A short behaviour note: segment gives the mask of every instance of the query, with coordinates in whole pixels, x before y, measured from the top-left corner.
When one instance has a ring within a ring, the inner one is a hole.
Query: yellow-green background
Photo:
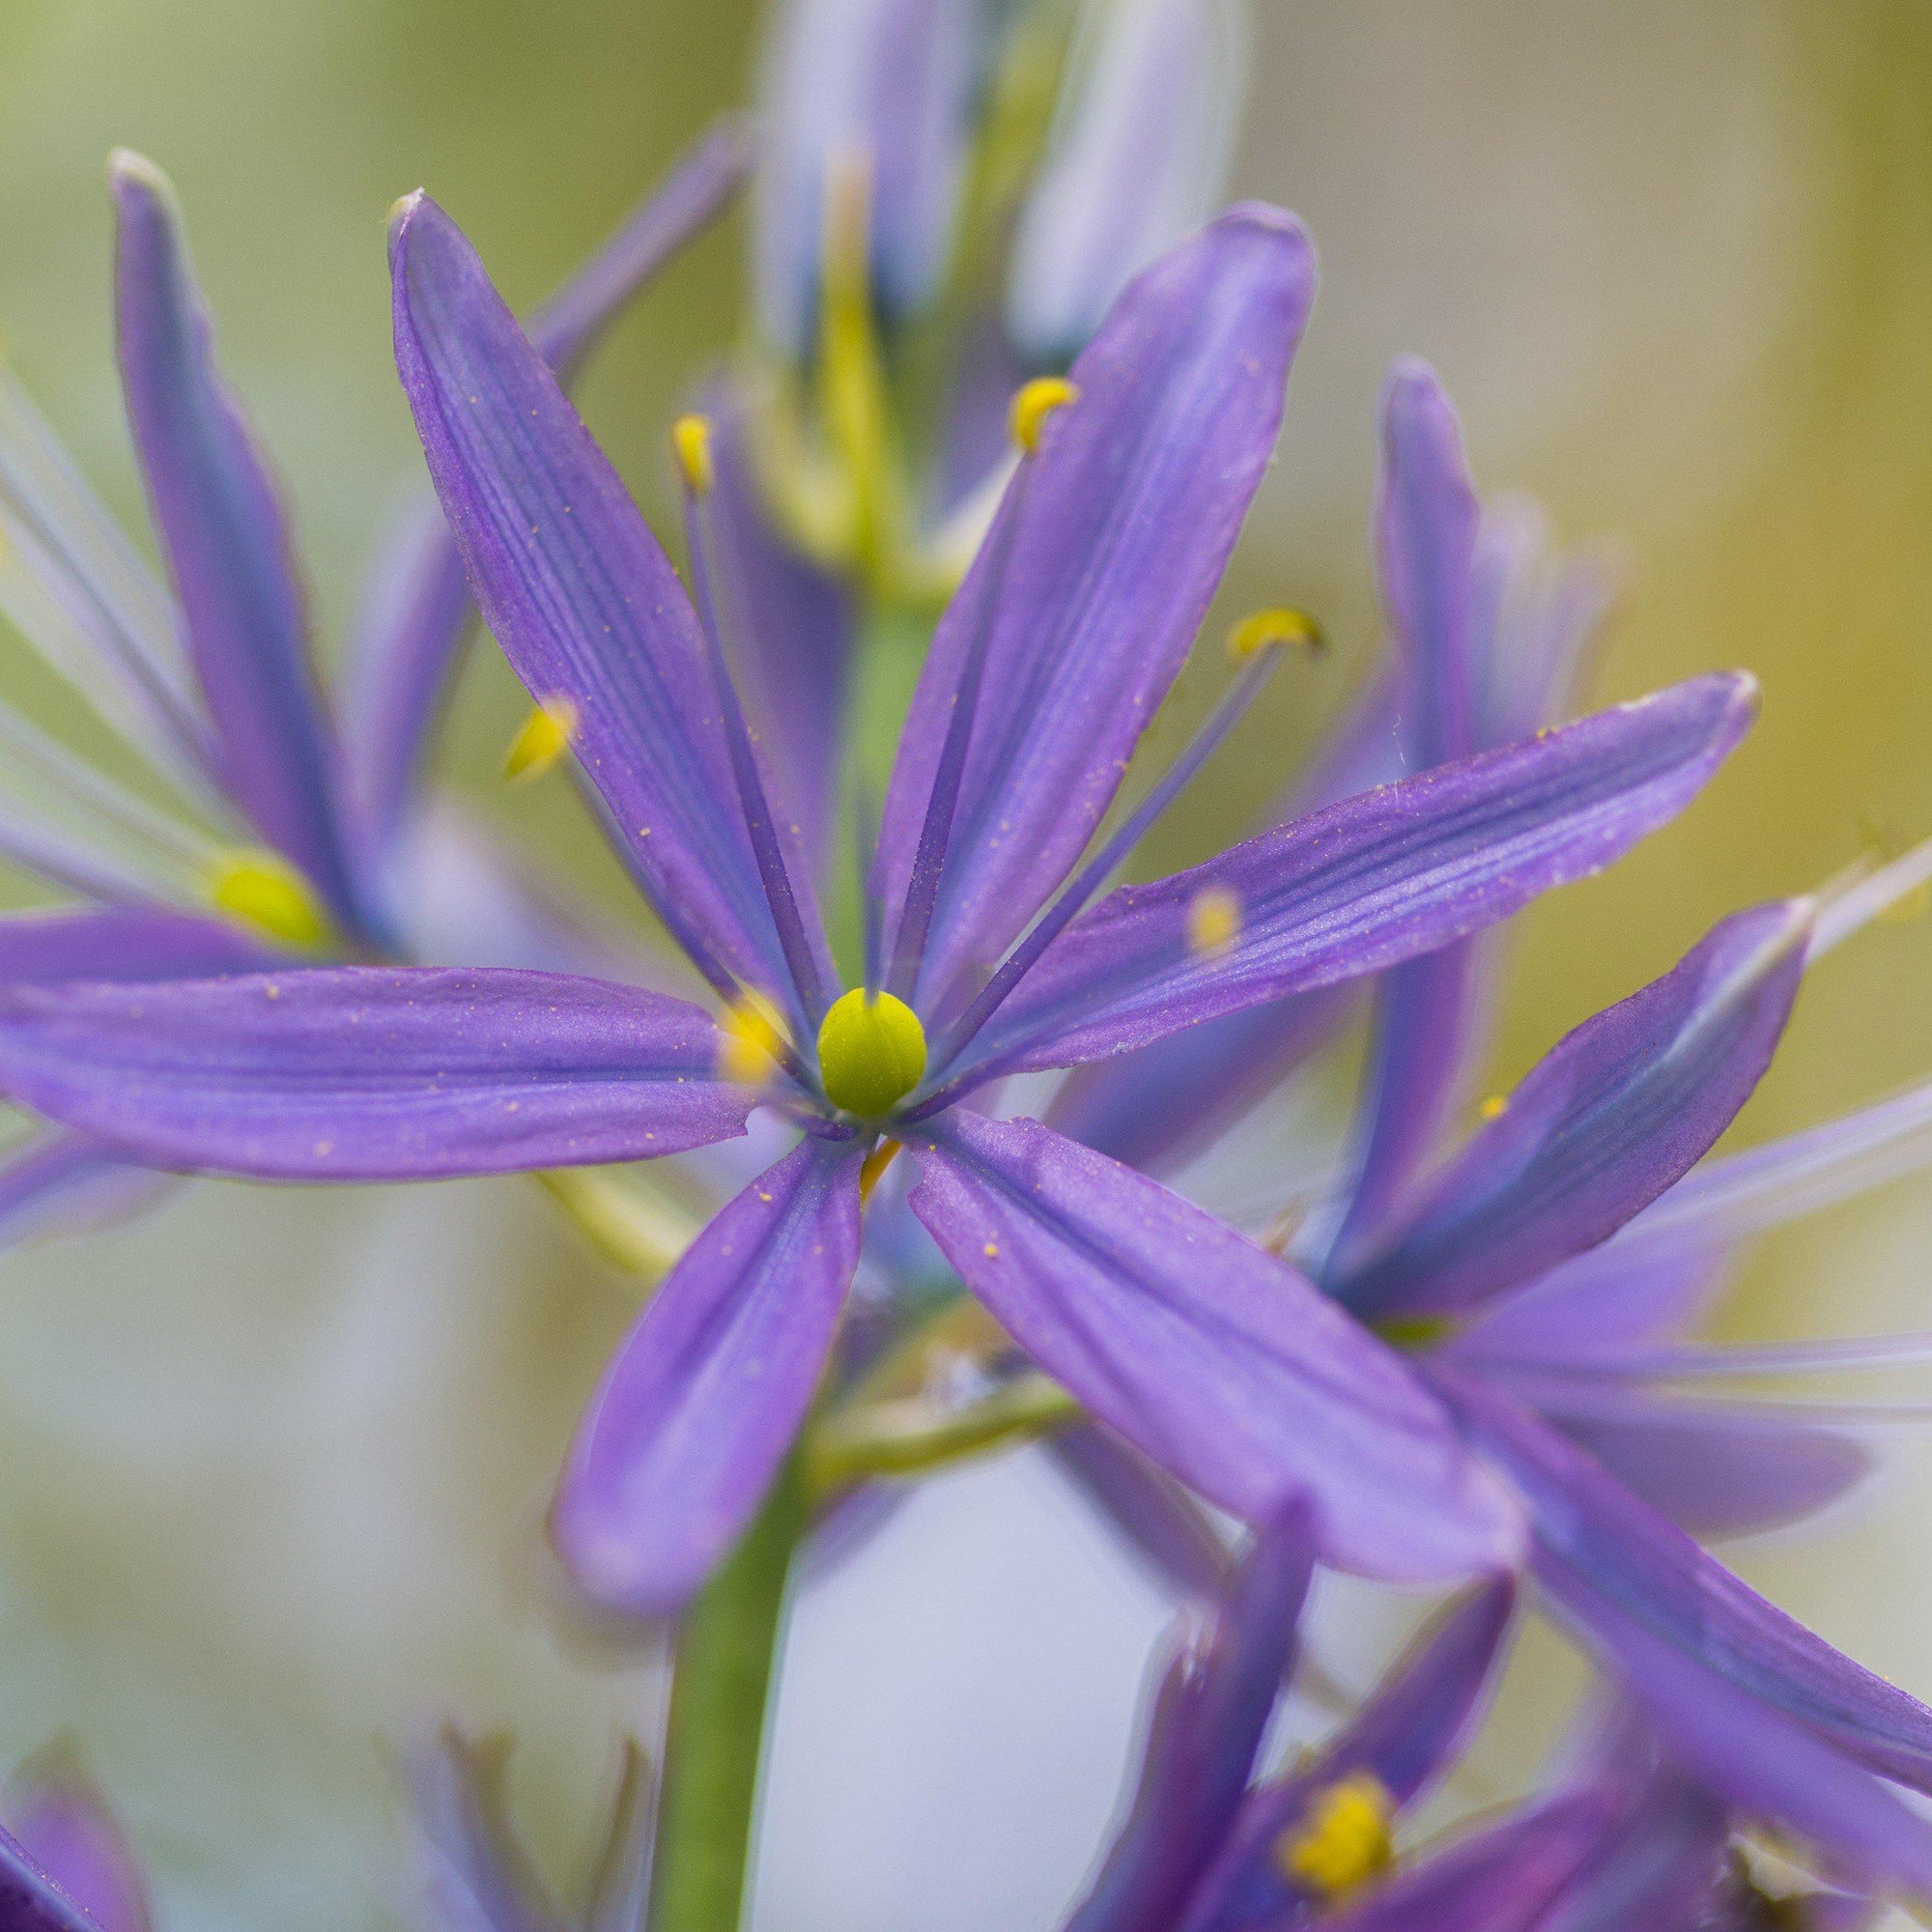
[[[1704,801],[1613,874],[1537,908],[1523,923],[1497,1057],[1503,1082],[1573,1022],[1661,970],[1726,909],[1815,884],[1866,846],[1932,831],[1932,15],[1910,0],[1676,0],[1551,6],[1532,0],[1264,1],[1238,187],[1298,208],[1321,243],[1325,278],[1282,445],[1230,597],[1306,600],[1328,615],[1341,646],[1331,663],[1293,672],[1154,856],[1178,860],[1236,826],[1340,700],[1375,639],[1363,543],[1379,371],[1400,349],[1431,355],[1460,400],[1481,480],[1537,492],[1567,537],[1613,540],[1629,583],[1601,695],[1742,664],[1764,680],[1764,724]],[[177,1925],[383,1923],[395,1892],[389,1790],[379,1742],[433,1709],[525,1736],[519,1793],[547,1861],[567,1867],[620,1716],[649,1713],[648,1674],[559,1642],[546,1626],[535,1523],[574,1411],[627,1312],[622,1296],[509,1184],[336,1198],[205,1185],[145,1229],[0,1263],[0,1761],[71,1725],[129,1816]],[[412,474],[412,442],[389,371],[382,217],[397,193],[426,184],[468,228],[514,301],[539,298],[712,113],[743,97],[751,11],[653,0],[8,0],[0,9],[0,331],[17,367],[113,503],[136,510],[111,374],[103,155],[122,142],[159,159],[181,187],[226,357],[291,485],[326,638],[340,639],[376,518]],[[1105,1814],[1144,1650],[1161,1616],[1037,1467],[1024,1459],[947,1484],[876,1557],[808,1603],[786,1694],[763,1927],[1047,1924]],[[1749,1572],[1870,1662],[1931,1693],[1929,1468],[1913,1434],[1896,1431],[1898,1475],[1819,1533],[1744,1551]],[[1823,967],[1741,1138],[1784,1130],[1932,1068],[1932,929],[1885,924]],[[1724,1320],[1735,1333],[1851,1332],[1924,1322],[1928,1196],[1909,1183],[1771,1245]],[[674,268],[617,333],[583,394],[588,415],[655,511],[667,412],[735,328],[743,235],[735,222]],[[452,767],[480,797],[516,708],[506,674],[486,663],[464,698]],[[505,814],[515,837],[608,887],[566,793],[555,785]],[[1205,703],[1216,674],[1205,660],[1178,710]]]

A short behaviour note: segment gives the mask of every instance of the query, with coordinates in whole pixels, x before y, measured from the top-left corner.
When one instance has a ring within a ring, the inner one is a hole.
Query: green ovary
[[[880,1118],[918,1085],[926,1065],[926,1040],[922,1023],[912,1009],[892,995],[854,989],[843,994],[827,1011],[818,1034],[819,1067],[825,1093],[834,1105],[864,1118]]]

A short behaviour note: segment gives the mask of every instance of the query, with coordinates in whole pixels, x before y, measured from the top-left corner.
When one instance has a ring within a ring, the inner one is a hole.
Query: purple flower
[[[1018,418],[1025,454],[981,554],[938,628],[887,792],[869,890],[872,932],[861,983],[842,992],[791,823],[778,814],[725,663],[707,558],[708,451],[698,423],[680,430],[693,526],[694,607],[611,470],[447,216],[422,196],[404,204],[393,232],[398,361],[436,481],[484,614],[533,696],[570,718],[577,755],[620,857],[723,1003],[725,1015],[621,985],[538,974],[346,968],[145,987],[20,988],[0,999],[0,1076],[14,1098],[158,1164],[287,1178],[432,1177],[657,1155],[737,1133],[753,1104],[775,1104],[805,1130],[797,1147],[721,1211],[658,1293],[591,1405],[554,1507],[555,1541],[592,1596],[640,1613],[679,1605],[746,1522],[811,1401],[857,1259],[864,1167],[886,1141],[911,1147],[922,1172],[910,1204],[953,1266],[1027,1350],[1112,1427],[1220,1505],[1254,1520],[1305,1492],[1330,1560],[1378,1575],[1441,1577],[1511,1559],[1517,1528],[1419,1382],[1290,1266],[1150,1180],[1034,1122],[998,1122],[961,1102],[1002,1073],[1117,1053],[1207,1018],[1395,964],[1504,917],[1541,890],[1601,867],[1682,807],[1741,737],[1755,702],[1748,679],[1714,676],[1331,808],[1170,879],[1088,900],[1251,696],[1278,645],[1263,647],[1209,730],[1067,884],[1204,613],[1277,435],[1288,365],[1313,291],[1312,252],[1297,223],[1262,207],[1230,213],[1136,281],[1065,384],[1028,392]]]
[[[414,915],[420,892],[409,882],[423,761],[472,611],[456,551],[432,497],[402,520],[379,575],[340,713],[317,676],[288,514],[271,467],[221,375],[172,189],[149,161],[121,152],[109,170],[118,221],[116,278],[118,339],[128,418],[169,582],[164,588],[94,498],[22,392],[0,379],[0,610],[121,737],[173,804],[160,809],[86,765],[21,718],[0,710],[12,792],[0,794],[0,854],[90,903],[90,908],[0,919],[0,978],[15,983],[79,979],[141,982],[266,968],[294,955],[418,956],[436,938]],[[743,134],[724,125],[699,145],[531,325],[542,355],[568,381],[622,304],[728,199],[745,169]],[[0,1171],[0,1243],[126,1211],[160,1186],[98,1138],[54,1132],[12,1150]],[[488,936],[467,929],[464,951]]]
[[[412,1824],[413,1918],[424,1932],[630,1932],[643,1924],[650,1868],[655,1780],[639,1747],[626,1739],[608,1818],[580,1904],[568,1910],[552,1895],[524,1850],[510,1822],[504,1782],[511,1749],[507,1738],[473,1740],[451,1724],[417,1743],[405,1756]]]
[[[1452,1151],[1441,1150],[1441,1122],[1462,1069],[1443,1042],[1467,1039],[1482,980],[1458,965],[1428,989],[1427,1025],[1405,1021],[1402,1003],[1442,956],[1402,969],[1383,982],[1378,1053],[1363,1104],[1370,1125],[1339,1202],[1305,1239],[1301,1256],[1326,1293],[1412,1348],[1425,1376],[1517,1491],[1532,1520],[1532,1569],[1555,1609],[1599,1651],[1679,1759],[1740,1812],[1776,1823],[1872,1884],[1928,1890],[1932,1831],[1883,1783],[1888,1777],[1932,1791],[1932,1713],[1851,1662],[1737,1581],[1669,1519],[1731,1530],[1789,1519],[1840,1492],[1864,1465],[1858,1448],[1792,1414],[1654,1399],[1649,1386],[1674,1365],[1657,1344],[1691,1316],[1725,1245],[1753,1221],[1870,1172],[1923,1137],[1927,1098],[1917,1093],[1793,1143],[1698,1169],[1769,1064],[1808,961],[1925,874],[1930,859],[1919,851],[1822,908],[1807,899],[1764,906],[1726,919],[1670,972],[1572,1032]],[[1391,384],[1380,528],[1385,598],[1411,656],[1421,739],[1442,756],[1467,741],[1485,691],[1466,646],[1477,582],[1478,518],[1447,404],[1424,373],[1408,368]]]
[[[1400,1816],[1428,1791],[1473,1732],[1511,1623],[1513,1592],[1507,1579],[1492,1579],[1438,1614],[1349,1719],[1285,1775],[1260,1776],[1264,1741],[1278,1701],[1294,1672],[1298,1620],[1311,1576],[1314,1525],[1307,1510],[1293,1504],[1254,1540],[1219,1595],[1213,1622],[1184,1627],[1153,1701],[1140,1773],[1126,1815],[1085,1895],[1065,1922],[1066,1932],[1228,1932],[1346,1918],[1357,1901],[1374,1896],[1393,1861],[1392,1832]]]

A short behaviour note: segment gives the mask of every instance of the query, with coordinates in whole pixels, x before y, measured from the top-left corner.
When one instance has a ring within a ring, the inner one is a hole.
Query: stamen
[[[1257,611],[1231,627],[1227,640],[1228,654],[1237,662],[1247,660],[1262,650],[1278,644],[1298,647],[1314,657],[1326,654],[1327,639],[1320,624],[1308,612],[1292,607],[1277,607]]]
[[[895,1140],[885,1139],[865,1158],[860,1175],[860,1191],[862,1208],[867,1204],[877,1184],[902,1151],[902,1145]]]
[[[819,1072],[825,1094],[836,1106],[867,1120],[882,1117],[918,1085],[926,1065],[926,1043],[923,1026],[913,1009],[889,992],[871,996],[860,988],[845,992],[827,1011],[818,1033]]]
[[[1924,909],[1927,888],[1932,882],[1932,839],[1923,840],[1896,858],[1842,887],[1826,886],[1820,894],[1821,903],[1805,956],[1807,967],[1877,918],[1910,919]]]
[[[1022,452],[1031,454],[1037,451],[1047,420],[1058,411],[1077,401],[1081,392],[1076,384],[1062,377],[1041,377],[1026,383],[1016,393],[1010,408],[1009,427],[1012,440]]]
[[[505,751],[502,768],[504,778],[511,781],[533,780],[551,769],[570,748],[579,724],[578,707],[567,696],[553,696],[534,706]]]
[[[296,949],[316,952],[327,949],[336,939],[330,922],[304,876],[277,853],[264,848],[227,853],[211,872],[208,888],[209,902],[237,919]]]
[[[682,475],[684,486],[693,496],[701,498],[708,497],[714,485],[715,473],[711,448],[711,423],[703,414],[688,413],[680,416],[673,422],[670,433],[673,451]]]
[[[1315,1793],[1300,1827],[1283,1835],[1276,1845],[1277,1861],[1286,1876],[1329,1900],[1356,1889],[1389,1866],[1393,1857],[1390,1829],[1393,1806],[1389,1794],[1373,1776],[1363,1771]]]
[[[942,1037],[932,1054],[936,1069],[943,1071],[951,1065],[1070,922],[1080,914],[1147,832],[1188,784],[1252,705],[1282,657],[1280,642],[1261,648],[1179,757],[1043,914],[970,1005]],[[921,1103],[910,1118],[923,1118],[950,1101],[953,1090],[942,1090]],[[1238,934],[1239,901],[1228,909],[1236,923],[1225,938],[1230,945]]]
[[[825,995],[818,958],[810,939],[787,870],[757,765],[751,732],[725,659],[708,560],[708,528],[702,507],[704,501],[686,471],[684,496],[690,566],[694,594],[743,815],[782,952],[809,1020],[824,1010]]]
[[[771,1085],[791,1048],[781,1017],[763,997],[748,989],[728,1005],[719,1023],[721,1041],[717,1065],[721,1078],[743,1086],[761,1087]]]

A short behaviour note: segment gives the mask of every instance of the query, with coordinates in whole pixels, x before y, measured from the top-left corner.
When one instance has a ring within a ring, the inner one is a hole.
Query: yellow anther
[[[287,945],[306,952],[327,949],[334,937],[330,920],[303,875],[279,855],[264,848],[228,853],[214,867],[208,882],[208,897],[217,909]]]
[[[1486,1122],[1498,1119],[1508,1110],[1508,1097],[1502,1094],[1492,1094],[1484,1099],[1478,1109],[1479,1119]]]
[[[881,1117],[919,1084],[926,1065],[926,1042],[922,1023],[911,1008],[890,994],[854,989],[841,996],[826,1013],[817,1037],[820,1073],[826,1094],[838,1107],[867,1119]]]
[[[863,1163],[860,1175],[860,1190],[862,1207],[868,1202],[874,1189],[902,1150],[898,1141],[885,1139],[870,1151]]]
[[[1032,453],[1037,449],[1047,418],[1057,411],[1077,401],[1080,394],[1078,387],[1067,379],[1057,377],[1042,377],[1028,382],[1015,394],[1010,408],[1009,424],[1012,440],[1023,452]]]
[[[1200,889],[1188,902],[1184,919],[1187,950],[1197,957],[1213,957],[1227,951],[1238,937],[1242,927],[1242,905],[1238,895],[1228,886],[1212,885]]]
[[[567,697],[555,696],[534,706],[506,748],[502,765],[504,779],[511,781],[532,780],[549,770],[567,751],[575,737],[579,722],[577,706]]]
[[[1302,649],[1314,656],[1326,650],[1326,637],[1318,621],[1304,611],[1285,606],[1258,611],[1232,626],[1226,642],[1230,656],[1237,661],[1248,660],[1266,648],[1285,645]]]
[[[698,413],[688,413],[679,416],[672,425],[670,435],[672,449],[685,484],[694,496],[702,497],[708,495],[714,483],[714,469],[711,446],[712,426],[708,417]]]
[[[748,989],[732,1002],[719,1021],[720,1043],[717,1067],[721,1078],[742,1085],[762,1087],[775,1077],[787,1043],[785,1031],[775,1009],[763,996]]]
[[[1373,1776],[1359,1772],[1316,1793],[1300,1824],[1276,1841],[1276,1857],[1285,1875],[1326,1898],[1333,1898],[1351,1891],[1386,1868],[1392,1858],[1390,1824],[1393,1807],[1389,1795]]]

